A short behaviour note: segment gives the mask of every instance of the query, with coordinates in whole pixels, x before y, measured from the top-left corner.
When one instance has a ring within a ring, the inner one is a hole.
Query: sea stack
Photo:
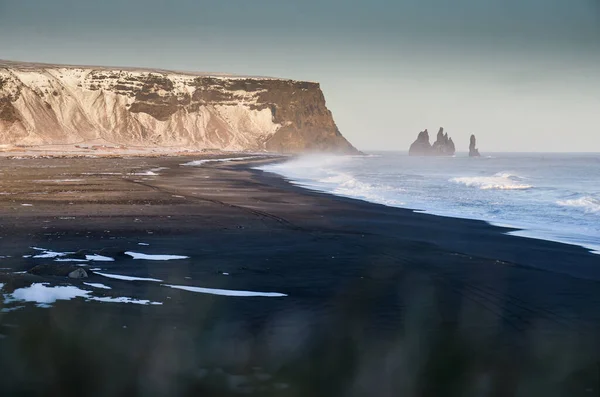
[[[431,145],[429,141],[429,137],[428,130],[426,129],[419,133],[417,139],[410,147],[409,151],[409,155],[414,156],[419,156],[430,155],[432,150]]]
[[[414,156],[451,156],[455,154],[455,144],[446,132],[445,134],[442,126],[438,131],[436,140],[433,145],[430,144],[428,131],[427,129],[419,133],[416,141],[410,146],[409,155]]]
[[[480,157],[480,154],[477,148],[476,147],[476,139],[475,135],[472,134],[470,138],[469,153],[469,157]]]
[[[437,138],[432,147],[433,155],[440,156],[451,156],[455,154],[455,146],[452,140],[447,133],[444,133],[444,129],[441,127],[437,134]]]

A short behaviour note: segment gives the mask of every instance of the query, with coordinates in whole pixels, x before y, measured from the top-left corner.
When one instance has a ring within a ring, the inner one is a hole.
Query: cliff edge
[[[133,146],[183,147],[198,149],[245,150],[283,152],[320,151],[348,153],[358,152],[340,133],[326,104],[324,96],[318,83],[262,77],[235,76],[142,69],[54,65],[0,61],[0,144],[25,145],[63,145],[99,141],[118,145]]]

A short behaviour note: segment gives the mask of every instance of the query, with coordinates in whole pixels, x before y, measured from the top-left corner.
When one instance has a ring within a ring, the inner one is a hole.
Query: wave
[[[600,214],[600,199],[595,198],[590,196],[584,196],[576,199],[560,200],[559,199],[556,203],[561,206],[581,208],[587,213]]]
[[[531,184],[522,183],[525,178],[508,172],[499,172],[492,176],[482,177],[459,177],[450,179],[451,182],[463,184],[469,187],[475,187],[484,190],[524,190],[533,188]]]
[[[318,155],[313,154],[300,157],[287,162],[256,167],[264,171],[279,173],[287,177],[295,184],[305,187],[335,194],[341,196],[356,198],[385,205],[396,206],[405,204],[395,197],[395,193],[405,191],[400,188],[381,183],[361,181],[355,174],[349,171],[347,167],[353,167],[360,158],[373,157],[379,157],[379,155],[354,156]]]
[[[185,166],[199,166],[207,163],[218,162],[223,162],[242,161],[261,158],[262,157],[267,157],[265,156],[247,156],[243,157],[223,158],[211,159],[207,159],[191,161],[180,165]]]
[[[350,197],[357,198],[377,203],[396,206],[405,204],[403,202],[391,197],[390,193],[395,193],[404,191],[402,188],[394,187],[384,184],[370,183],[362,182],[350,173],[339,172],[319,180],[319,182],[331,187],[331,192],[335,194]]]

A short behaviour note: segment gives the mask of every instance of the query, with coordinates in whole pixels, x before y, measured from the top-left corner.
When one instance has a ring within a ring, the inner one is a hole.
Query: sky
[[[0,0],[0,59],[92,65],[133,66],[282,77],[319,82],[341,132],[360,150],[406,150],[419,132],[427,127],[433,137],[441,125],[449,132],[460,151],[468,151],[469,135],[476,134],[480,151],[573,151],[600,152],[600,0],[305,0],[299,1],[277,0],[108,0],[98,1],[54,0]]]

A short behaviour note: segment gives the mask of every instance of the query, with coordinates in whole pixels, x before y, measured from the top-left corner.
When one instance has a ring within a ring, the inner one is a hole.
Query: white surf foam
[[[533,185],[522,183],[523,178],[520,177],[507,172],[500,172],[491,176],[459,177],[450,179],[451,182],[462,184],[469,187],[475,187],[484,190],[524,190],[533,188]]]
[[[350,172],[343,170],[345,166],[352,164],[353,160],[379,156],[355,156],[321,155],[312,154],[299,157],[290,161],[257,167],[257,169],[282,175],[290,179],[290,182],[296,185],[315,190],[327,192],[346,197],[355,198],[386,205],[399,206],[406,204],[396,197],[398,193],[403,192],[403,188],[391,186],[383,183],[371,183],[362,181]]]
[[[556,201],[558,205],[568,207],[573,207],[581,209],[587,213],[592,213],[600,215],[600,200],[596,198],[589,196],[584,196],[576,199],[560,200]]]
[[[65,183],[76,182],[80,182],[85,181],[82,179],[50,179],[46,180],[35,180],[32,182],[41,183],[51,183],[49,182],[56,183]]]
[[[169,169],[166,167],[159,167],[144,171],[133,172],[128,175],[143,176],[157,176],[161,175],[158,172]]]
[[[240,161],[260,158],[260,156],[248,156],[246,157],[222,158],[218,159],[208,159],[192,161],[187,163],[181,164],[183,166],[199,166],[207,163],[218,162],[223,162]]]
[[[149,260],[160,261],[173,260],[188,259],[188,256],[172,255],[153,255],[133,252],[128,251],[124,253],[134,259],[139,260]]]
[[[333,185],[333,193],[337,195],[354,198],[359,198],[368,201],[395,206],[403,205],[404,203],[399,200],[387,197],[386,196],[387,193],[396,193],[404,191],[400,188],[395,188],[391,186],[383,184],[374,184],[362,182],[355,178],[351,173],[340,173],[318,180],[323,183]]]
[[[193,292],[216,295],[224,296],[247,297],[284,297],[288,295],[280,293],[272,292],[263,292],[245,291],[233,290],[217,289],[197,287],[190,286],[174,285],[165,285],[164,286],[172,288],[177,289]]]

